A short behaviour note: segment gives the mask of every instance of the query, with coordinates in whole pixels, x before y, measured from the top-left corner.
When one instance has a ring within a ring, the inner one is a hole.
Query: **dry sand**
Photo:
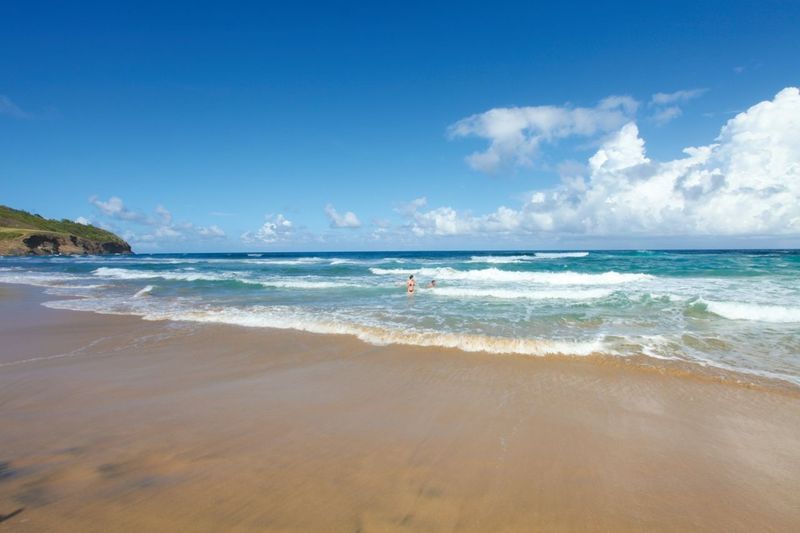
[[[800,393],[788,387],[759,389],[583,359],[555,359],[463,353],[451,350],[369,346],[350,338],[258,329],[170,323],[45,309],[39,291],[5,285],[0,290],[0,531],[612,531],[635,530],[696,531],[800,531]]]

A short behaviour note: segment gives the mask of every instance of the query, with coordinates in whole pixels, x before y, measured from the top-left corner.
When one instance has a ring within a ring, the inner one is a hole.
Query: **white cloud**
[[[110,197],[107,201],[102,201],[96,196],[89,197],[89,202],[102,212],[101,213],[109,217],[120,220],[131,221],[146,224],[150,223],[147,216],[142,213],[128,209],[124,204],[121,198],[114,196]]]
[[[182,236],[182,232],[173,227],[169,226],[158,226],[153,233],[154,237],[165,238],[174,238]]]
[[[407,204],[407,208],[403,213],[410,221],[405,227],[418,237],[429,235],[443,236],[454,235],[466,235],[480,233],[509,232],[519,228],[519,215],[513,210],[501,206],[495,213],[476,217],[467,212],[462,214],[450,207],[441,207],[427,211],[420,211],[427,203],[423,197]]]
[[[330,226],[333,228],[357,228],[361,226],[361,223],[358,218],[354,213],[349,211],[342,214],[338,213],[332,204],[327,204],[324,210],[326,215],[330,221]]]
[[[394,210],[396,212],[402,215],[408,216],[413,214],[427,205],[427,198],[423,196],[424,197],[419,197],[409,202],[399,204]]]
[[[638,129],[634,122],[630,122],[624,126],[615,134],[608,139],[602,146],[588,161],[593,174],[601,170],[615,170],[627,168],[646,163],[650,161],[644,156],[644,141],[638,137]]]
[[[75,222],[79,224],[86,225],[91,225],[91,221],[85,217],[79,216],[79,217],[75,219]]]
[[[774,99],[756,104],[727,122],[713,144],[684,149],[685,157],[667,162],[653,162],[646,156],[645,144],[633,122],[628,123],[606,141],[589,160],[588,178],[577,177],[564,180],[554,189],[531,192],[518,210],[502,206],[491,214],[478,216],[445,207],[424,211],[419,208],[407,212],[408,226],[416,235],[458,235],[495,233],[611,236],[647,235],[651,236],[750,235],[800,235],[800,89],[791,87],[780,91]]]
[[[392,226],[391,220],[380,218],[373,218],[371,221],[373,226],[379,230],[386,230]]]
[[[292,236],[295,230],[294,224],[281,213],[276,215],[267,215],[264,223],[259,229],[254,232],[246,232],[241,235],[241,240],[249,244],[259,243],[272,243],[284,240]]]
[[[653,121],[659,125],[663,125],[682,115],[682,111],[680,107],[676,106],[671,106],[656,110],[652,116]]]
[[[684,90],[680,90],[670,93],[665,93],[661,92],[653,94],[651,98],[651,103],[655,105],[666,105],[678,103],[684,103],[701,96],[706,93],[708,89],[704,88],[697,88],[699,89]]]
[[[653,109],[652,120],[658,125],[663,125],[682,115],[682,108],[677,104],[683,104],[691,100],[699,97],[706,93],[708,89],[702,88],[696,89],[680,90],[670,93],[664,93],[660,92],[652,95],[649,105]]]
[[[449,127],[448,132],[451,138],[475,136],[490,141],[489,147],[481,152],[475,152],[467,157],[468,164],[474,169],[490,173],[494,172],[505,166],[530,166],[541,144],[572,136],[590,136],[614,130],[629,120],[636,112],[639,103],[629,96],[611,96],[601,101],[596,107],[588,108],[561,106],[546,106],[497,108],[462,119]]]
[[[557,165],[557,169],[559,176],[563,179],[574,179],[583,176],[586,172],[586,166],[583,164],[573,160],[565,160]]]
[[[170,225],[172,222],[172,216],[170,212],[166,208],[161,205],[158,205],[155,210],[156,214],[159,219],[159,223],[162,225]]]
[[[15,104],[6,96],[0,94],[0,115],[7,115],[16,118],[26,118],[30,116],[25,112],[21,109]]]
[[[174,223],[172,213],[162,205],[157,206],[153,215],[148,215],[142,212],[129,209],[119,197],[113,196],[104,201],[95,196],[89,197],[89,202],[99,210],[102,215],[114,220],[132,223],[149,228],[143,233],[136,233],[125,229],[125,234],[130,236],[129,239],[134,242],[156,242],[195,239],[218,239],[226,236],[223,230],[215,225],[209,227],[197,226],[190,222]]]
[[[207,237],[211,237],[224,238],[226,235],[224,231],[216,225],[212,225],[208,227],[200,227],[197,229],[197,233],[202,236]]]

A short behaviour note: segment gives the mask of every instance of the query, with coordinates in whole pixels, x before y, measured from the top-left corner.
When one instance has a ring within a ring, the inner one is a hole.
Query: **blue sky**
[[[49,3],[4,2],[0,38],[0,203],[60,218],[88,220],[125,234],[139,251],[347,249],[683,247],[702,246],[798,246],[800,215],[790,203],[800,204],[797,97],[782,90],[800,85],[800,2],[599,2],[527,3],[319,3]],[[758,146],[766,176],[739,157],[753,136],[765,140]],[[678,176],[671,169],[687,158],[682,149],[719,144]],[[658,183],[669,178],[677,196]],[[608,162],[588,162],[601,151]]]

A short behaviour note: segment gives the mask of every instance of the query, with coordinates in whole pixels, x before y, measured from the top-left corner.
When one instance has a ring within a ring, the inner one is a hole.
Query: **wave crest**
[[[405,276],[412,274],[445,280],[460,280],[486,282],[528,282],[552,285],[612,285],[653,279],[652,275],[640,273],[621,273],[614,271],[599,273],[557,272],[539,272],[509,271],[492,268],[473,270],[458,270],[448,267],[440,268],[422,268],[414,270],[404,269],[369,268],[372,273],[378,275],[386,275]]]
[[[256,283],[242,278],[239,273],[229,272],[216,275],[206,274],[197,272],[151,271],[133,270],[120,268],[100,267],[91,273],[98,277],[119,280],[132,280],[161,279],[179,281],[229,281],[233,280],[245,283]]]
[[[137,292],[134,296],[134,298],[139,298],[147,295],[151,293],[151,291],[156,287],[153,285],[146,285],[146,286]]]
[[[485,289],[479,289],[452,287],[438,287],[432,291],[435,295],[463,298],[485,298],[546,300],[550,299],[571,300],[590,300],[604,298],[612,294],[613,290],[607,289],[557,290],[535,290]]]
[[[218,323],[243,326],[301,330],[315,333],[352,335],[365,342],[377,345],[398,344],[425,347],[455,348],[463,351],[544,356],[549,355],[587,355],[605,351],[602,339],[586,342],[500,337],[473,334],[447,333],[427,331],[413,331],[363,325],[337,320],[324,320],[315,315],[287,308],[256,307],[251,309],[224,309],[188,312],[165,315],[145,315],[144,319],[155,320],[167,319],[211,323]]]
[[[535,252],[534,255],[484,255],[472,256],[466,263],[503,264],[515,264],[544,259],[573,258],[580,258],[588,256],[590,252]]]
[[[580,258],[588,256],[590,252],[536,252],[535,255],[537,258],[546,259],[569,258]]]
[[[778,323],[785,323],[800,322],[800,307],[744,303],[725,301],[709,301],[702,299],[695,302],[706,306],[707,311],[727,319],[736,320],[745,320]]]

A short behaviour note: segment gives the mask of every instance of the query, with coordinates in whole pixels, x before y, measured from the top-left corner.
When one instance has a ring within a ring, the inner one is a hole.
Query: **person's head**
[[[414,278],[413,274],[409,276],[409,280],[412,280]]]
[[[431,283],[432,286],[435,286],[436,284],[436,280],[432,280]]]

